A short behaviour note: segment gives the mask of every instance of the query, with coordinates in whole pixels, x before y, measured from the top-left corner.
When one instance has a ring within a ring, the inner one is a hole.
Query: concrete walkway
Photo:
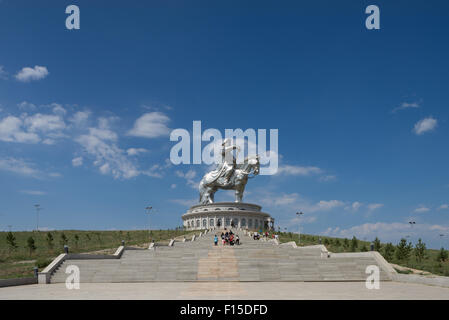
[[[44,285],[34,285],[0,288],[0,299],[144,299],[155,300],[162,299],[171,300],[180,299],[184,300],[195,299],[213,300],[226,299],[270,300],[305,299],[337,299],[341,300],[374,299],[440,299],[449,300],[449,288],[445,288],[425,285],[393,282],[382,282],[379,290],[367,290],[364,282],[153,282],[151,283],[81,283],[80,290],[68,290],[63,283]]]

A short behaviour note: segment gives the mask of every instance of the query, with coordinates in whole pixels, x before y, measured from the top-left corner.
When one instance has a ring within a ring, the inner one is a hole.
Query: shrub
[[[376,251],[380,252],[382,246],[380,241],[377,236],[373,242],[375,252]]]
[[[52,234],[49,232],[48,231],[46,239],[47,245],[50,250],[53,249],[54,244],[53,243],[54,239]]]
[[[421,262],[423,258],[424,260],[426,248],[425,242],[424,244],[421,240],[421,239],[419,239],[417,244],[415,245],[414,252],[416,258],[418,262]]]
[[[68,239],[64,233],[65,232],[62,232],[60,238],[60,244],[63,246],[67,244],[68,240]]]
[[[395,249],[392,243],[390,242],[391,243],[387,243],[383,249],[383,254],[384,258],[388,261],[391,261],[393,257],[393,252],[394,254]]]
[[[410,256],[412,249],[412,245],[410,242],[408,245],[406,239],[402,238],[397,246],[396,251],[396,258],[399,260],[408,260]]]
[[[358,246],[358,241],[356,237],[354,235],[351,241],[351,251],[353,252],[357,250]]]
[[[12,232],[10,230],[7,235],[6,239],[9,249],[10,252],[17,249],[16,239]]]
[[[44,268],[52,262],[52,260],[50,259],[43,258],[39,258],[38,260],[37,258],[36,264],[39,269],[43,269]]]
[[[443,248],[441,248],[436,259],[439,262],[443,262],[447,260],[448,258],[448,252]]]
[[[35,241],[33,238],[33,237],[30,236],[27,240],[27,246],[25,246],[29,249],[30,255],[30,257],[35,250],[36,250]]]

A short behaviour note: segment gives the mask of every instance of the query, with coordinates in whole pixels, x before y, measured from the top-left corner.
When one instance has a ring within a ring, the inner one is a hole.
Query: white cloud
[[[394,113],[400,110],[412,108],[420,108],[420,103],[418,102],[410,102],[412,103],[402,102],[401,105],[393,109],[392,112]]]
[[[305,166],[307,167],[301,166],[283,165],[278,168],[277,174],[295,175],[298,176],[307,176],[313,174],[319,174],[323,172],[320,168],[312,166]]]
[[[360,207],[362,207],[363,204],[360,202],[356,201],[354,202],[350,205],[345,207],[345,210],[348,211],[356,212],[358,211]]]
[[[9,157],[10,158],[0,158],[0,170],[11,172],[26,176],[37,177],[40,175],[40,172],[36,169],[30,164],[23,160]]]
[[[19,81],[24,82],[28,82],[34,80],[39,80],[45,78],[49,73],[46,67],[42,66],[37,66],[37,64],[34,68],[26,67],[22,68],[16,75],[15,78]]]
[[[126,152],[118,147],[116,143],[118,138],[116,134],[109,129],[109,121],[102,117],[99,121],[99,127],[95,128],[89,128],[89,133],[79,136],[75,141],[79,143],[85,150],[89,154],[95,157],[94,165],[98,166],[101,173],[104,174],[112,174],[113,177],[117,179],[121,178],[128,179],[135,177],[139,175],[139,171],[135,165],[126,157]]]
[[[33,132],[28,132],[24,131],[24,125],[22,119],[12,116],[8,116],[0,121],[0,140],[8,142],[31,143],[38,143],[41,139],[37,134]]]
[[[134,127],[128,131],[128,135],[139,137],[152,138],[168,135],[171,130],[167,127],[167,123],[171,120],[164,113],[158,112],[151,112],[143,115],[135,121]]]
[[[449,205],[447,204],[443,204],[439,206],[438,209],[438,210],[442,210],[447,209],[449,208]]]
[[[185,179],[187,184],[188,185],[193,188],[196,189],[198,186],[199,182],[196,182],[192,179],[194,179],[196,175],[196,171],[192,170],[194,169],[190,169],[185,173],[179,170],[175,171],[175,173],[177,176]]]
[[[72,160],[72,164],[74,167],[78,167],[82,165],[83,163],[83,157],[77,157],[73,159]]]
[[[0,65],[0,79],[7,80],[8,78],[8,74],[4,69],[4,67]]]
[[[379,203],[372,203],[367,205],[368,210],[372,211],[380,208],[384,206],[383,204]]]
[[[431,225],[422,223],[418,224],[411,228],[409,223],[399,222],[377,222],[375,223],[367,223],[344,229],[338,227],[334,228],[329,228],[323,232],[323,235],[350,238],[354,236],[360,239],[373,239],[378,236],[382,242],[391,241],[395,243],[402,238],[409,236],[424,238],[434,238],[436,229],[440,232],[449,232],[449,227],[441,225]]]
[[[319,181],[323,182],[327,182],[334,181],[338,178],[334,175],[326,175],[321,177],[320,176]]]
[[[42,196],[47,194],[46,192],[34,190],[23,190],[19,192],[30,195]]]
[[[58,115],[63,116],[67,113],[66,109],[62,107],[63,106],[57,103],[52,103],[51,105],[53,113],[57,114]]]
[[[35,132],[40,131],[44,132],[55,131],[60,131],[66,128],[66,125],[64,121],[60,116],[56,115],[46,115],[39,113],[30,116],[25,118],[24,123],[30,132]]]
[[[414,210],[414,212],[419,213],[424,213],[430,211],[430,208],[424,206],[420,206]]]
[[[57,172],[52,172],[48,174],[50,177],[57,178],[62,177],[62,174],[61,174]]]
[[[171,184],[171,189],[174,189],[178,186],[176,184]]]
[[[340,207],[344,205],[344,202],[343,202],[339,200],[331,200],[327,201],[321,200],[311,208],[310,207],[309,211],[325,211],[333,209],[337,207]]]
[[[128,148],[130,149],[126,149],[128,150],[126,151],[129,156],[136,156],[142,153],[144,153],[148,152],[148,150],[143,148]]]
[[[90,115],[90,111],[78,111],[68,120],[77,127],[81,127],[85,125]]]
[[[26,101],[20,102],[22,103],[17,104],[17,106],[20,110],[29,111],[35,110],[37,108],[36,105],[33,104]]]
[[[426,118],[422,119],[416,123],[413,130],[417,135],[421,135],[426,132],[431,131],[435,129],[437,125],[437,120],[431,117]]]

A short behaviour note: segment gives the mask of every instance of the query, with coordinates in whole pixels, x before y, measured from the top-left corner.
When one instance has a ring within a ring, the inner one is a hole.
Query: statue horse
[[[212,171],[205,174],[199,184],[200,204],[209,204],[214,202],[214,194],[218,189],[231,190],[235,190],[235,202],[242,202],[243,194],[248,178],[252,178],[254,176],[259,174],[260,166],[259,157],[257,156],[245,158],[243,164],[237,164],[233,172],[228,181],[222,175],[216,176],[217,170]],[[252,172],[253,176],[249,176]]]

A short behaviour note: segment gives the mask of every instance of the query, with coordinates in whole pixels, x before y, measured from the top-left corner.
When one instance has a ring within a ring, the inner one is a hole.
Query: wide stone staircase
[[[329,257],[327,253],[323,256],[322,247],[318,246],[294,248],[288,245],[278,245],[273,241],[255,240],[239,231],[242,245],[228,246],[213,246],[214,230],[193,241],[175,242],[173,246],[156,246],[152,249],[140,249],[126,248],[120,259],[67,259],[52,273],[50,283],[65,282],[68,275],[65,271],[67,266],[74,265],[80,269],[80,282],[128,282],[175,281],[365,281],[368,276],[365,272],[367,265],[379,265],[381,280],[390,280],[389,270],[372,256],[366,255],[336,254]]]

